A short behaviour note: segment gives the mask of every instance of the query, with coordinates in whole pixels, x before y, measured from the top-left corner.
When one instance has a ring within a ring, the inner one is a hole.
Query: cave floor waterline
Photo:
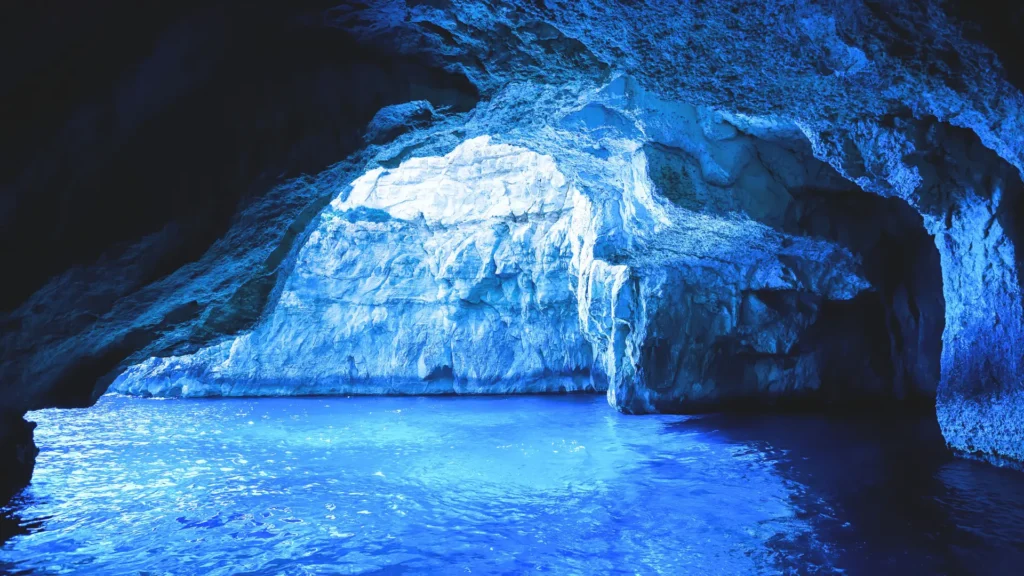
[[[33,483],[4,510],[0,570],[16,573],[170,573],[185,563],[207,574],[419,573],[452,571],[490,574],[547,573],[733,574],[750,573],[1010,573],[1024,558],[1024,474],[950,456],[932,417],[877,418],[795,414],[626,417],[610,409],[601,395],[502,397],[370,397],[162,400],[104,396],[94,408],[32,412],[41,449]]]

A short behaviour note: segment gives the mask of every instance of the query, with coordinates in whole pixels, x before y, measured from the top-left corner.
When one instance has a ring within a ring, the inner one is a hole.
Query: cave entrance
[[[925,230],[921,216],[904,201],[861,192],[797,191],[787,209],[783,228],[790,234],[825,239],[849,251],[858,261],[858,273],[869,285],[851,297],[835,298],[803,289],[753,289],[739,291],[732,305],[734,319],[731,331],[706,342],[706,368],[700,394],[688,393],[679,406],[660,411],[715,411],[735,409],[761,411],[766,407],[835,412],[887,410],[934,412],[940,369],[945,313],[940,257],[933,237]],[[664,380],[655,369],[653,388]],[[658,351],[655,345],[648,356],[655,360]],[[794,266],[796,277],[808,273]]]
[[[681,222],[695,214],[712,221],[727,221],[739,213],[752,220],[742,234],[717,238],[726,250],[697,264],[668,264],[664,295],[654,306],[638,362],[642,376],[626,386],[635,386],[637,402],[619,403],[619,408],[629,412],[689,412],[796,407],[813,410],[918,406],[933,412],[939,380],[945,313],[941,260],[934,237],[929,234],[918,211],[902,200],[864,192],[811,155],[799,141],[762,139],[745,136],[724,142],[698,142],[710,153],[739,160],[726,164],[728,177],[712,182],[706,174],[715,174],[693,152],[654,144],[646,149],[654,189],[679,210]],[[709,224],[696,220],[691,229],[709,229]]]
[[[933,410],[939,380],[945,313],[940,256],[933,236],[926,231],[921,216],[903,200],[854,191],[839,193],[802,192],[796,194],[787,214],[787,227],[796,232],[830,239],[845,247],[861,259],[864,277],[872,286],[849,300],[826,300],[822,302],[818,319],[801,339],[818,354],[822,401],[839,406],[865,405],[873,408],[892,405],[919,406]]]

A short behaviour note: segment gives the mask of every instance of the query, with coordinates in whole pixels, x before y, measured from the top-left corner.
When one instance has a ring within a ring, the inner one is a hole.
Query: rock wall
[[[1000,460],[1024,461],[1024,335],[1024,312],[1021,294],[1021,230],[1024,189],[1019,172],[985,148],[971,135],[933,125],[921,136],[932,144],[927,154],[928,164],[918,163],[924,180],[921,203],[929,218],[942,259],[943,281],[946,303],[946,329],[943,335],[942,376],[936,412],[945,438],[953,446],[969,454]]]
[[[569,280],[573,249],[569,240],[571,215],[579,196],[549,157],[506,145],[490,144],[486,136],[467,141],[446,156],[410,159],[394,170],[374,169],[352,182],[319,217],[270,316],[252,332],[191,356],[150,360],[125,372],[110,389],[130,393],[191,396],[236,395],[529,392],[592,390],[599,386],[591,381],[592,350],[580,330]]]
[[[821,387],[817,346],[797,347],[824,301],[849,299],[868,286],[853,255],[829,242],[787,235],[762,224],[724,214],[702,214],[668,203],[650,179],[643,148],[624,148],[619,154],[568,166],[574,170],[567,178],[551,156],[491,141],[485,136],[468,140],[443,157],[412,158],[393,169],[375,168],[350,183],[318,218],[271,313],[252,332],[188,356],[152,359],[123,372],[110,389],[122,393],[169,396],[325,394],[509,393],[609,389],[609,402],[626,412],[695,410],[731,402],[814,397]],[[582,169],[601,166],[618,175],[613,188],[594,189]]]

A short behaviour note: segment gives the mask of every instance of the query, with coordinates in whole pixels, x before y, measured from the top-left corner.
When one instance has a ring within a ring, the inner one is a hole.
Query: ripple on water
[[[873,521],[844,508],[850,496],[816,485],[817,466],[842,467],[825,455],[829,446],[808,446],[798,420],[729,420],[672,416],[626,417],[609,410],[602,397],[491,398],[305,398],[154,401],[105,396],[93,409],[33,412],[41,451],[34,483],[6,511],[5,531],[22,530],[0,549],[0,570],[108,574],[146,574],[521,573],[527,571],[587,574],[763,574],[885,567],[890,555],[879,546],[875,565],[852,562],[872,549],[871,534],[857,531]],[[934,505],[969,511],[976,520],[993,501],[1006,508],[1000,518],[1008,524],[973,548],[1020,535],[1022,502],[1011,495],[1024,475],[992,478],[988,467],[947,458],[936,463],[931,486],[956,486]],[[907,567],[930,568],[958,560],[919,546]],[[837,428],[818,418],[817,437]],[[1012,544],[996,548],[1012,559]],[[951,521],[949,530],[972,529]]]

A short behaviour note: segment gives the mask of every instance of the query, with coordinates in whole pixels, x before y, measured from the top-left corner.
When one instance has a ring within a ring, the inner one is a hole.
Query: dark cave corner
[[[31,480],[36,458],[39,452],[33,440],[33,431],[36,424],[25,420],[20,414],[2,414],[0,418],[0,462],[3,468],[3,473],[0,477],[0,507],[5,503]],[[4,538],[0,538],[1,544]]]
[[[0,108],[13,113],[0,136],[0,241],[11,270],[0,299],[0,397],[0,459],[5,493],[26,483],[32,469],[32,428],[21,417],[29,409],[90,406],[128,361],[189,351],[252,326],[264,309],[295,241],[328,198],[276,191],[284,182],[318,173],[367,146],[366,127],[382,107],[414,101],[428,102],[443,115],[465,112],[477,104],[478,91],[463,75],[447,72],[421,57],[364,46],[342,29],[325,24],[319,14],[334,3],[312,0],[289,3],[253,2],[240,11],[230,2],[185,2],[157,8],[126,2],[68,6],[59,18],[52,7],[27,3],[14,8],[2,27],[5,52],[20,55],[5,65],[6,84],[0,91]],[[215,284],[189,295],[190,274],[180,271],[204,258],[213,245],[233,234],[232,254],[258,249],[268,255],[257,265],[233,270],[203,264],[191,275],[220,274]],[[129,18],[132,26],[108,25]],[[418,117],[419,127],[435,119]]]
[[[626,395],[625,412],[644,413],[653,411],[669,413],[796,411],[848,413],[923,414],[934,420],[945,316],[941,263],[934,237],[925,230],[922,217],[904,201],[858,191],[794,190],[778,228],[792,235],[828,239],[847,249],[860,261],[860,272],[871,286],[850,299],[832,299],[799,290],[742,290],[730,300],[694,295],[683,277],[668,284],[681,287],[661,304],[642,348],[640,364],[645,388],[652,394]],[[721,316],[725,310],[736,319],[729,329],[721,329]]]
[[[922,217],[903,200],[860,193],[807,193],[798,194],[787,215],[787,226],[793,230],[834,240],[861,258],[864,276],[873,286],[850,300],[829,300],[822,303],[821,314],[802,339],[809,347],[815,347],[820,359],[821,397],[826,404],[837,406],[903,407],[933,412],[939,378],[945,315],[941,263],[934,237],[925,230]]]

